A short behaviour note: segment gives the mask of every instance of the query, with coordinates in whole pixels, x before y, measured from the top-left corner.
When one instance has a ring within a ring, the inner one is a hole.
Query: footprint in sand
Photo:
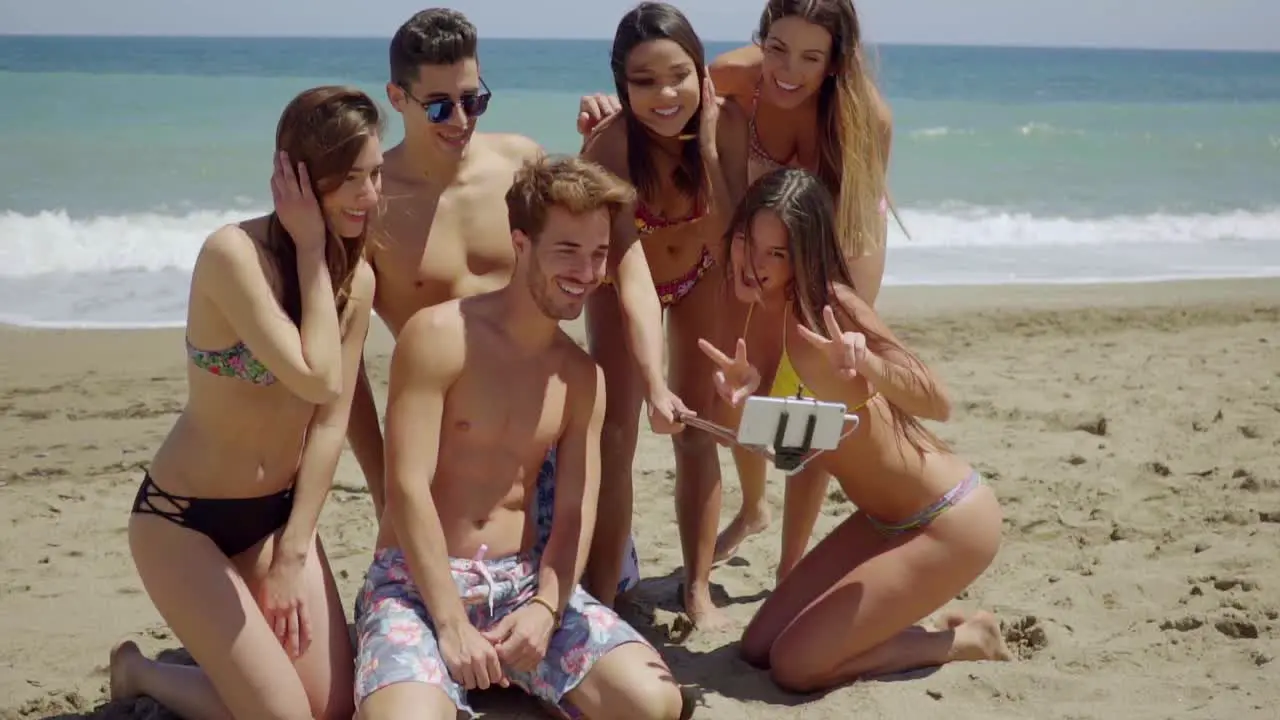
[[[1044,627],[1036,616],[1027,615],[1006,622],[1002,622],[1004,639],[1011,652],[1021,660],[1029,659],[1048,646],[1049,640]]]
[[[1258,625],[1247,619],[1232,615],[1220,618],[1214,622],[1215,629],[1226,637],[1234,639],[1257,639],[1260,635]]]

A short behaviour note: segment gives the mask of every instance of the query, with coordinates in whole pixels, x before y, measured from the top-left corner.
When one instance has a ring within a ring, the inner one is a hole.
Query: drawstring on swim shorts
[[[483,579],[485,580],[487,588],[487,601],[489,612],[489,618],[493,618],[495,613],[496,582],[487,566],[484,562],[484,558],[488,550],[487,544],[481,544],[476,554],[473,559],[473,563]]]

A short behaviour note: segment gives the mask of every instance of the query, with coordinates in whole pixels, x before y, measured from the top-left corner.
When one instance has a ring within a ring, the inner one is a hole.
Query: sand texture
[[[1012,663],[956,664],[900,681],[862,683],[816,697],[786,696],[736,657],[737,631],[684,634],[674,601],[681,557],[673,529],[673,462],[670,441],[643,432],[636,461],[635,531],[644,576],[636,622],[700,699],[701,718],[841,718],[1059,719],[1274,718],[1280,703],[1280,494],[1280,280],[1091,287],[888,289],[881,307],[890,324],[948,381],[957,412],[940,433],[986,473],[1005,507],[1005,543],[992,569],[955,604],[997,612],[1018,659]],[[149,654],[179,646],[143,593],[125,544],[126,514],[146,463],[185,402],[184,355],[180,331],[37,331],[0,328],[0,707],[0,718],[162,718],[152,701],[104,705],[107,651],[116,639],[133,636]],[[348,609],[370,557],[375,528],[360,472],[347,452],[320,526]],[[769,480],[776,527],[745,542],[739,558],[715,570],[719,597],[740,629],[771,588],[783,489],[777,472]],[[488,717],[539,717],[521,699],[489,697],[480,702]],[[818,529],[823,534],[851,511],[834,485]],[[722,453],[726,482],[725,523],[741,498],[727,451]],[[387,340],[380,334],[371,368],[380,398],[385,386]]]

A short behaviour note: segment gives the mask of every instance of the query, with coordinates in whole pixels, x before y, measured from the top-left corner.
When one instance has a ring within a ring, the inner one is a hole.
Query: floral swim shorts
[[[412,580],[403,554],[398,548],[378,550],[356,601],[356,629],[357,643],[355,694],[356,706],[376,690],[401,682],[421,682],[441,688],[460,710],[476,717],[466,698],[466,689],[449,674],[424,603]],[[647,643],[642,635],[577,586],[549,643],[546,655],[533,674],[504,669],[511,683],[572,719],[581,715],[564,696],[580,684],[598,660],[615,648],[630,642]],[[526,604],[537,593],[537,556],[518,555],[488,560],[449,560],[453,578],[472,625],[483,631]]]

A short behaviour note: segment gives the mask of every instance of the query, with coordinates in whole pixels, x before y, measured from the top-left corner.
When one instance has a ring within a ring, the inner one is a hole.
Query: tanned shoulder
[[[605,389],[602,369],[589,353],[567,334],[561,331],[559,342],[562,359],[562,373],[567,385],[567,399],[570,408],[587,417],[595,415],[598,408],[602,414],[605,400]]]
[[[519,165],[529,160],[538,158],[546,153],[543,149],[535,140],[526,136],[514,133],[492,133],[485,135],[489,148],[497,154],[509,160],[514,164]]]
[[[747,114],[739,104],[725,97],[719,104],[719,117],[717,127],[717,145],[723,158],[727,152],[743,152],[748,145],[749,139],[749,120]]]
[[[716,86],[716,93],[724,97],[733,99],[742,105],[750,99],[760,78],[762,54],[758,46],[750,45],[725,52],[712,60],[708,67],[708,72]]]
[[[412,346],[417,351],[430,351],[433,346],[445,345],[443,341],[464,338],[464,323],[461,305],[462,299],[455,298],[446,302],[423,307],[412,314],[397,336],[395,353],[402,347]]]
[[[630,175],[627,160],[627,141],[625,116],[620,112],[601,121],[584,141],[581,156],[585,159],[596,163],[621,178],[628,179]]]

